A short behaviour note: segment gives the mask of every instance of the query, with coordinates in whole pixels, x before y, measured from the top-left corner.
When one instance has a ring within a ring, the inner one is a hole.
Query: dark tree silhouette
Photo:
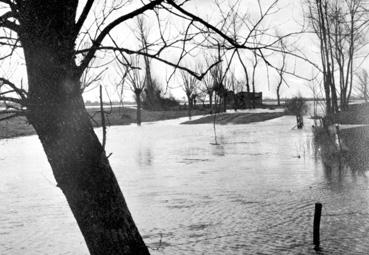
[[[145,76],[142,71],[140,65],[140,56],[136,55],[135,56],[131,56],[129,60],[125,58],[120,59],[119,56],[115,56],[118,62],[118,68],[122,77],[121,81],[119,85],[124,86],[126,82],[133,93],[134,93],[137,106],[136,113],[136,122],[139,127],[142,121],[141,119],[142,101],[141,97],[143,92],[146,85],[146,81]]]
[[[186,71],[181,71],[182,83],[182,87],[186,95],[188,103],[188,116],[191,120],[192,114],[192,110],[194,106],[194,100],[196,99],[198,86],[198,80]]]
[[[368,30],[368,2],[361,0],[331,1],[327,0],[306,0],[305,3],[307,7],[307,17],[313,31],[316,35],[319,41],[323,79],[323,83],[326,101],[326,107],[327,115],[331,115],[341,110],[346,110],[352,93],[355,65],[356,60],[361,58],[360,51],[367,46],[368,41],[365,36]]]
[[[184,45],[197,37],[206,38],[207,47],[222,40],[222,46],[228,50],[266,50],[273,47],[275,42],[258,46],[248,43],[250,35],[246,33],[238,37],[229,36],[223,25],[215,26],[185,9],[185,4],[169,0],[154,0],[137,3],[137,9],[125,8],[124,4],[113,7],[102,15],[103,20],[95,17],[96,28],[93,33],[83,26],[88,17],[102,11],[98,9],[94,13],[93,8],[99,8],[98,1],[90,0],[83,1],[73,0],[0,0],[1,12],[0,27],[4,28],[3,32],[4,36],[0,38],[2,47],[9,47],[9,54],[2,55],[2,60],[19,48],[22,48],[27,71],[28,81],[28,91],[1,77],[0,87],[9,89],[0,93],[0,100],[9,104],[9,109],[0,113],[9,118],[20,115],[25,115],[36,131],[49,161],[58,186],[63,192],[84,237],[88,248],[91,254],[149,254],[129,211],[124,198],[103,147],[94,132],[82,98],[81,78],[84,72],[88,68],[98,51],[111,50],[122,52],[126,54],[139,54],[187,72],[201,80],[216,63],[211,64],[207,70],[200,74],[181,65],[181,60],[190,53]],[[148,11],[158,16],[159,10],[171,14],[177,19],[181,19],[188,24],[186,31],[179,33],[179,37],[167,39],[160,31],[160,39],[155,45],[157,51],[132,50],[110,42],[114,40],[110,33],[118,26]],[[177,61],[172,62],[160,56],[163,50],[172,47],[178,49],[182,44],[182,52]],[[269,9],[261,13],[260,21],[244,26],[253,33],[275,5],[276,0]],[[81,37],[90,40],[89,47],[78,49]],[[81,13],[77,16],[77,9],[82,3]],[[107,44],[107,38],[112,39]]]

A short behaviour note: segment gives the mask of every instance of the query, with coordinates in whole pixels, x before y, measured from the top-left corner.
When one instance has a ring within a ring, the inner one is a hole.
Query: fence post
[[[322,205],[321,203],[315,203],[314,221],[313,230],[313,242],[315,246],[315,249],[318,250],[320,249],[320,221],[321,217]]]

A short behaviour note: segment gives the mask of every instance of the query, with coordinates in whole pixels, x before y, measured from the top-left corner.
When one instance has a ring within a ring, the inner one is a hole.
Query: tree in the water
[[[95,134],[82,98],[81,77],[98,52],[110,50],[130,55],[142,55],[161,62],[178,69],[184,70],[201,80],[213,64],[201,74],[181,65],[183,58],[191,52],[184,46],[192,41],[198,47],[202,47],[197,39],[205,39],[206,43],[222,42],[222,46],[228,50],[265,50],[274,44],[257,46],[248,44],[249,37],[247,32],[240,38],[229,36],[223,25],[214,26],[186,9],[186,4],[171,0],[158,0],[134,2],[135,6],[125,6],[132,1],[101,1],[88,0],[84,1],[72,0],[0,0],[1,13],[0,26],[1,28],[0,47],[9,47],[9,53],[3,51],[2,60],[16,51],[23,54],[28,78],[28,87],[17,86],[8,79],[0,78],[0,100],[8,104],[9,108],[1,113],[6,119],[23,114],[35,129],[51,166],[57,185],[63,192],[81,231],[91,254],[150,254],[133,220],[103,147]],[[122,37],[112,32],[119,26],[144,13],[150,13],[157,17],[158,27],[158,39],[153,46],[156,51],[136,50],[123,47]],[[188,27],[180,32],[177,37],[170,37],[171,33],[163,33],[164,27],[159,16],[161,12],[173,16],[172,22],[180,20]],[[165,58],[164,51],[169,48],[182,49],[179,58],[172,61]],[[265,17],[274,8],[268,8],[254,25],[246,24],[244,30],[255,31]],[[92,31],[90,25],[84,25],[89,18],[96,27]],[[89,46],[80,48],[85,40],[90,41]],[[108,10],[101,10],[102,6],[109,7]],[[113,44],[113,37],[120,40]]]
[[[24,113],[36,131],[41,142],[53,171],[58,186],[63,192],[85,239],[88,248],[91,254],[149,254],[148,250],[144,243],[132,218],[103,148],[94,132],[82,98],[80,79],[84,71],[91,61],[103,40],[114,27],[138,14],[155,7],[160,1],[155,1],[132,12],[118,18],[103,29],[79,63],[76,60],[76,41],[94,1],[88,1],[79,17],[76,16],[78,1],[48,1],[35,0],[31,1],[0,1],[8,6],[9,12],[3,14],[0,24],[13,32],[9,36],[9,40],[14,42],[14,47],[22,47],[26,64],[28,80],[28,91],[19,88],[7,81],[3,81],[19,96],[14,99],[1,97],[3,100],[12,101],[21,105],[16,114]]]
[[[328,0],[306,0],[304,4],[306,7],[306,16],[311,27],[319,42],[319,46],[321,58],[321,71],[326,104],[326,114],[330,117],[340,110],[346,110],[349,103],[354,83],[355,70],[358,66],[357,62],[361,62],[367,55],[360,52],[367,48],[368,40],[366,36],[368,32],[368,2],[361,0],[332,1]]]
[[[291,99],[289,99],[286,103],[287,111],[290,113],[295,115],[296,117],[297,125],[296,125],[298,129],[302,129],[304,124],[303,119],[303,115],[307,113],[308,108],[305,99],[299,96],[300,97],[295,97]]]

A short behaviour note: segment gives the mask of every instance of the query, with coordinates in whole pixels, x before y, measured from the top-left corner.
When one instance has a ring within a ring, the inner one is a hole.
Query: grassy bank
[[[244,124],[248,123],[268,120],[282,116],[285,113],[277,112],[273,112],[269,113],[222,113],[217,115],[217,124]],[[25,117],[17,117],[12,119],[0,122],[0,139],[31,135],[35,134],[35,130],[33,128],[27,121]],[[128,125],[136,122],[136,109],[116,107],[111,109],[106,106],[106,122],[108,126],[119,125]],[[188,110],[182,110],[152,111],[142,110],[142,122],[151,122],[163,120],[179,118],[188,116]],[[101,126],[101,115],[98,108],[90,108],[88,111],[91,117],[91,121],[94,127],[98,127]],[[212,123],[214,118],[213,116],[208,116],[195,120],[186,122],[183,124],[191,124]],[[204,110],[192,110],[192,116],[208,114],[208,109]]]
[[[17,117],[12,119],[0,122],[0,139],[31,135],[35,134],[35,131],[31,125],[29,125],[25,117]],[[106,107],[107,114],[106,115],[106,121],[108,126],[117,125],[128,125],[136,122],[136,110],[132,108],[118,108],[120,107],[112,108],[111,111]],[[142,110],[142,122],[150,122],[169,119],[173,119],[182,117],[186,117],[188,114],[187,110],[154,111]],[[98,108],[88,109],[94,128],[101,126],[101,116]],[[193,116],[206,114],[209,112],[206,110],[193,110],[192,114]]]
[[[255,122],[263,121],[280,117],[286,114],[282,112],[266,112],[264,113],[222,113],[217,115],[216,118],[216,123],[219,124],[245,124]],[[214,116],[206,116],[197,120],[187,121],[181,124],[196,124],[213,123],[214,119]]]
[[[348,109],[344,111],[337,113],[334,117],[336,122],[340,124],[369,124],[369,103],[364,103],[362,104],[355,104],[349,105]]]

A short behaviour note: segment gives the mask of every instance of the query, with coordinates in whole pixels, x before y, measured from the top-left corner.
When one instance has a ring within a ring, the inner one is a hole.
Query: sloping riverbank
[[[217,124],[226,124],[230,123],[235,124],[247,124],[247,123],[263,121],[279,117],[285,114],[281,110],[281,109],[273,111],[262,109],[255,109],[251,110],[247,110],[235,113],[225,113],[217,114]],[[33,128],[27,121],[25,117],[18,117],[0,122],[0,139],[11,138],[36,134]],[[107,109],[106,122],[108,126],[127,125],[136,123],[136,109],[130,108],[115,107],[111,109]],[[142,110],[141,114],[142,118],[142,122],[151,122],[188,117],[188,110],[152,111]],[[101,127],[101,116],[98,108],[89,108],[88,111],[91,117],[91,120],[94,127]],[[198,119],[184,122],[183,124],[190,124],[213,123],[214,116],[208,115]],[[192,110],[192,116],[204,115],[208,114],[208,109],[203,110]]]

